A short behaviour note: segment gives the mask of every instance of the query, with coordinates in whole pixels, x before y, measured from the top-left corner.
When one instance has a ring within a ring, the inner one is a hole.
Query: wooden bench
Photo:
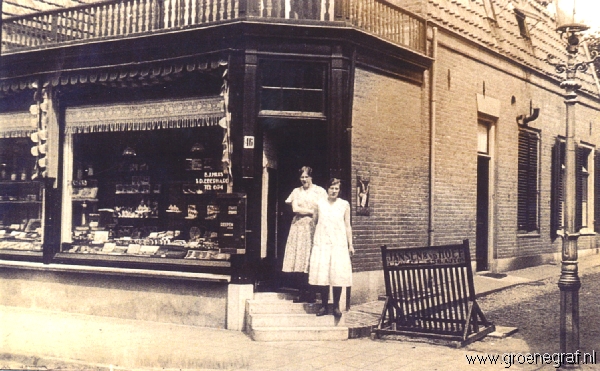
[[[393,248],[381,247],[386,289],[386,302],[375,333],[378,338],[384,335],[399,335],[418,336],[456,341],[458,346],[462,346],[482,338],[495,330],[495,326],[486,319],[475,299],[475,293],[468,240],[464,240],[462,244],[413,248]]]

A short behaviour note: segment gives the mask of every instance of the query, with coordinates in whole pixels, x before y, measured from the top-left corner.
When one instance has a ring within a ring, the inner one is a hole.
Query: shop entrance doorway
[[[266,120],[263,123],[265,164],[263,176],[262,264],[259,276],[259,289],[272,290],[287,288],[295,288],[295,284],[290,275],[281,272],[287,238],[293,217],[291,205],[285,204],[286,200],[294,188],[301,186],[298,170],[303,166],[310,166],[313,170],[313,183],[323,187],[328,179],[327,136],[326,121],[283,120]]]

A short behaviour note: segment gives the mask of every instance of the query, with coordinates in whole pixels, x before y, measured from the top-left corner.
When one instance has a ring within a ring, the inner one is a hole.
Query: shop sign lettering
[[[440,249],[414,250],[407,249],[406,251],[398,250],[387,252],[386,259],[388,266],[421,265],[433,265],[464,264],[466,260],[464,252],[461,248],[456,248],[454,249]]]
[[[224,172],[204,172],[204,178],[196,178],[196,184],[202,184],[205,191],[224,191],[227,183],[228,185],[229,179],[225,176]]]
[[[204,172],[204,178],[222,178],[224,177],[224,173],[222,172]]]
[[[233,229],[234,225],[234,223],[232,222],[221,222],[220,225],[223,228],[229,229]]]

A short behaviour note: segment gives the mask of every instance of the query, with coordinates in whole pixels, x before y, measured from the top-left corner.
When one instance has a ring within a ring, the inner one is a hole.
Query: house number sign
[[[244,148],[247,149],[254,149],[255,145],[255,137],[253,136],[244,136]]]

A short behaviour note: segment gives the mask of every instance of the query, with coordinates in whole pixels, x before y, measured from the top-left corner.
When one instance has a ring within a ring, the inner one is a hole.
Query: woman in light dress
[[[316,286],[321,294],[322,305],[316,316],[322,316],[328,314],[329,286],[333,286],[333,315],[337,318],[342,316],[339,305],[342,287],[350,287],[352,283],[352,274],[351,257],[354,253],[350,220],[350,204],[345,200],[338,198],[340,191],[340,179],[332,178],[327,185],[327,198],[318,201],[315,216],[316,226],[313,245],[310,258],[309,271],[309,284]]]
[[[312,183],[312,168],[305,166],[300,169],[299,168],[301,187],[295,188],[285,202],[291,204],[294,215],[291,225],[286,245],[283,263],[282,271],[297,274],[296,279],[300,288],[300,298],[296,301],[313,301],[313,295],[309,289],[307,276],[310,253],[312,247],[315,225],[313,218],[314,213],[318,200],[327,198],[327,193],[323,188]]]

